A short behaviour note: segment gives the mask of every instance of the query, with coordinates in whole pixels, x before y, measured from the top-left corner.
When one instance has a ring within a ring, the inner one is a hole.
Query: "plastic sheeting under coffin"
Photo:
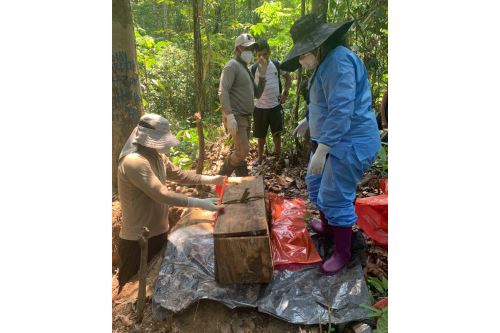
[[[268,284],[249,284],[219,285],[214,278],[213,223],[200,223],[178,228],[170,234],[153,297],[153,314],[157,320],[163,320],[168,312],[180,312],[200,299],[208,299],[221,302],[230,308],[241,307],[252,307],[263,313],[267,313],[285,321],[296,324],[316,324],[329,322],[328,308],[331,307],[331,321],[336,324],[366,319],[369,313],[366,309],[360,308],[359,304],[370,304],[368,292],[359,260],[353,260],[338,273],[332,276],[326,276],[319,273],[318,264],[294,271],[288,270],[274,271],[273,280]],[[313,237],[314,243],[318,242],[317,237]],[[316,245],[320,250],[325,247]]]

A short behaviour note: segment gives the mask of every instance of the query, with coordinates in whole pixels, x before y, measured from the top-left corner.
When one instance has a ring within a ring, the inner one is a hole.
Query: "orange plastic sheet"
[[[299,198],[293,199],[287,199],[274,193],[268,193],[272,214],[271,243],[273,264],[276,269],[290,269],[302,267],[304,265],[317,263],[322,261],[306,228],[304,218],[307,211],[303,200]]]
[[[355,205],[356,212],[358,216],[357,225],[372,239],[378,244],[386,246],[388,245],[388,184],[387,179],[381,179],[379,184],[383,194],[376,196],[357,199]]]

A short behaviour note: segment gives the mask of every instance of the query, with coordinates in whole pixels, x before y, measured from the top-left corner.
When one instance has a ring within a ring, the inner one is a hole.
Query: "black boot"
[[[245,165],[241,166],[235,168],[235,173],[237,177],[245,177],[249,175],[246,163]]]
[[[230,177],[233,172],[234,168],[234,167],[231,166],[228,160],[229,159],[226,159],[220,169],[218,173],[218,175],[220,175]]]

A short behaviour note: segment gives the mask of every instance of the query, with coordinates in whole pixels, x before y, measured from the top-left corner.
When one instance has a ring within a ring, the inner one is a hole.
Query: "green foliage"
[[[385,277],[379,278],[374,277],[370,277],[366,279],[369,289],[369,295],[372,302],[376,299],[382,298],[388,296],[388,281]],[[387,306],[380,310],[371,306],[363,304],[359,306],[371,311],[368,317],[372,317],[377,318],[377,327],[374,332],[382,333],[387,332],[388,326],[388,308]]]
[[[354,19],[354,23],[349,34],[350,44],[364,62],[369,74],[369,79],[371,86],[374,105],[379,105],[384,92],[387,88],[388,58],[388,11],[387,2],[378,0],[358,1],[349,0],[347,1],[337,2],[337,6],[333,9],[332,16],[328,17],[330,22]]]
[[[191,1],[181,0],[131,0],[134,20],[137,49],[137,62],[145,111],[165,115],[171,122],[172,129],[176,132],[183,130],[193,130],[194,98],[193,35],[192,5]],[[221,121],[220,106],[217,93],[220,74],[225,63],[232,57],[235,37],[244,32],[249,32],[257,38],[267,38],[271,47],[273,59],[282,60],[293,45],[289,31],[294,21],[300,17],[301,0],[263,1],[237,1],[204,0],[201,21],[201,31],[204,68],[204,89],[206,97],[206,108],[202,113],[209,140],[218,138]],[[387,2],[378,0],[350,0],[346,1],[330,0],[327,22],[336,22],[354,18],[355,22],[349,34],[352,47],[364,61],[367,68],[372,89],[374,108],[377,109],[382,96],[387,87],[388,76],[387,65],[388,34],[387,15]],[[297,80],[293,80],[288,101],[283,105],[285,114],[285,132],[282,138],[282,151],[284,155],[297,156],[296,140],[291,134],[297,122],[292,117]],[[387,147],[380,151],[377,166],[382,174],[387,174]],[[195,155],[193,150],[173,156],[186,167]],[[301,118],[304,113],[304,102],[301,101],[299,112]],[[306,13],[310,12],[311,2],[306,0]]]
[[[251,26],[249,32],[257,38],[267,39],[270,46],[275,51],[273,56],[279,59],[283,59],[286,54],[291,48],[293,44],[291,37],[289,33],[289,29],[295,20],[300,17],[300,1],[298,6],[288,6],[281,1],[274,1],[272,2],[265,2],[259,7],[255,9],[261,21]],[[288,27],[288,29],[284,29],[283,27]]]
[[[387,333],[388,331],[388,308],[387,306],[380,310],[371,306],[365,305],[366,304],[362,304],[359,306],[370,311],[371,313],[367,316],[370,318],[377,318],[377,322],[376,329],[372,332],[377,333]]]
[[[179,146],[171,147],[169,155],[173,163],[181,168],[186,170],[194,167],[196,163],[198,155],[198,141],[199,137],[197,128],[190,128],[177,131],[176,137],[180,142]],[[214,141],[219,137],[220,129],[212,127],[209,129],[204,128],[204,136],[206,140],[206,144],[210,145]]]
[[[374,329],[374,333],[387,333],[388,331],[388,309],[387,307],[381,310],[381,313],[377,321],[377,325],[375,331]]]
[[[171,41],[157,40],[147,35],[141,35],[138,28],[136,31],[137,51],[137,58],[139,74],[141,78],[141,86],[143,97],[147,102],[145,105],[145,112],[156,113],[165,116],[170,120],[181,119],[187,119],[193,115],[192,107],[194,99],[192,85],[192,78],[189,73],[192,68],[192,54],[184,49],[179,47]],[[179,129],[178,124],[173,123],[173,129]],[[188,124],[184,122],[181,127],[183,128]]]
[[[384,277],[380,278],[370,277],[367,280],[368,286],[370,287],[370,291],[378,297],[386,297],[388,294],[388,280]]]
[[[176,135],[176,137],[181,143],[177,146],[170,148],[170,158],[174,164],[178,166],[182,169],[190,169],[195,166],[195,162],[197,157],[198,151],[198,133],[196,128],[192,128],[184,130],[179,130]],[[203,133],[206,135],[206,132]]]
[[[388,147],[387,143],[382,142],[382,146],[379,151],[374,167],[378,172],[381,178],[387,178],[388,176]]]

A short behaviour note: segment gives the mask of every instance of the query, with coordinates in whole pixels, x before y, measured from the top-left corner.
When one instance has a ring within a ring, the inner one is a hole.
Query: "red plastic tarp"
[[[268,195],[272,213],[271,242],[273,264],[275,268],[291,268],[295,265],[314,264],[322,261],[307,230],[304,219],[307,212],[303,199],[299,198],[293,199],[288,199],[273,193],[269,193]]]
[[[357,199],[355,205],[356,214],[358,215],[357,225],[372,239],[378,244],[388,246],[388,184],[387,179],[383,179],[378,182],[383,193],[381,195]]]

